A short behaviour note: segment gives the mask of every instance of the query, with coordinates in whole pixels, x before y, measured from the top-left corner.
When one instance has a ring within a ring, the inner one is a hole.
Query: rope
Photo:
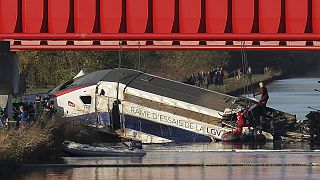
[[[241,41],[241,55],[242,69],[244,78],[243,79],[244,86],[243,89],[243,93],[246,98],[247,96],[247,89],[246,74],[246,59],[245,48],[244,50],[245,46],[245,42],[243,41]],[[247,99],[245,99],[245,104],[247,104]]]
[[[249,85],[251,88],[252,93],[254,93],[253,91],[251,78],[250,78],[248,74],[248,70],[249,64],[247,55],[246,50],[246,48],[245,41],[241,41],[241,51],[242,65],[244,77],[243,79],[244,83],[244,88],[243,88],[245,99],[245,104],[250,106],[251,105],[251,101],[250,101],[246,98],[249,97]]]

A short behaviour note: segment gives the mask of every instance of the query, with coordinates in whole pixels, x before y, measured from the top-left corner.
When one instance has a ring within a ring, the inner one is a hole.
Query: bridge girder
[[[65,48],[74,50],[89,49],[91,44],[92,49],[110,49],[114,50],[121,48],[113,41],[122,41],[129,46],[122,46],[126,49],[136,49],[130,45],[138,45],[136,41],[148,41],[146,45],[142,42],[140,48],[147,50],[181,49],[192,50],[213,49],[218,50],[239,49],[240,41],[244,41],[249,50],[317,50],[320,45],[320,0],[184,0],[66,0],[62,1],[52,0],[0,0],[0,41],[11,41],[11,50],[44,49],[64,49],[57,46],[52,45],[51,41],[67,41]],[[165,46],[159,46],[157,41],[174,41],[174,43],[167,42]],[[183,41],[201,41],[191,43]],[[90,41],[85,43],[82,41]],[[76,44],[81,45],[70,46]]]

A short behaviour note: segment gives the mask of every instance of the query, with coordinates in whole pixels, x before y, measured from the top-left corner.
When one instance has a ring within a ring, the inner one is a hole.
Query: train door
[[[113,97],[111,95],[115,93],[113,87],[107,85],[99,84],[96,89],[96,111],[98,119],[98,123],[104,127],[108,127],[109,130],[115,131],[123,128],[123,123],[122,125],[123,120],[123,116],[121,113],[122,111],[121,102]]]
[[[108,92],[108,90],[99,84],[96,89],[95,102],[95,110],[97,117],[97,125],[100,127],[106,128],[110,130],[111,125],[110,114],[110,99],[107,95],[106,92]]]
[[[109,99],[109,98],[105,96],[97,95],[96,98],[96,107],[97,121],[97,125],[101,126],[102,127],[109,127],[111,126],[110,117]]]

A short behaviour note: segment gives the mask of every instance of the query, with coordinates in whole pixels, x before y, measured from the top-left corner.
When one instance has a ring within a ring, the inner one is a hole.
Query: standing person
[[[41,102],[41,96],[40,95],[36,95],[36,113],[35,111],[36,115],[39,115],[40,114]]]
[[[220,68],[217,68],[216,71],[216,85],[220,85]]]
[[[204,74],[204,80],[203,81],[206,89],[208,89],[209,85],[209,77],[208,79],[209,74]]]
[[[11,128],[9,125],[9,119],[8,115],[5,114],[4,117],[4,124],[7,129]]]
[[[200,85],[200,87],[204,87],[204,79],[205,73],[202,71],[201,70],[200,77],[200,81],[199,79]]]
[[[263,107],[266,107],[267,102],[269,98],[268,91],[263,82],[260,82],[259,85],[260,88],[258,93],[254,94],[254,96],[259,95],[261,95],[259,102],[259,105]]]
[[[214,76],[213,74],[213,79],[214,85],[218,85],[219,84],[218,79],[218,69],[215,69],[213,72]]]
[[[0,127],[4,127],[4,111],[0,106]]]
[[[258,103],[259,104],[255,104],[249,108],[249,117],[251,114],[251,118],[248,119],[251,120],[251,124],[256,125],[256,119],[259,118],[260,125],[262,122],[262,120],[264,113],[265,115],[266,105],[269,98],[268,91],[263,82],[260,82],[259,85],[259,92],[254,94],[254,97],[258,95],[261,95],[260,99]],[[271,126],[273,126],[272,124]]]
[[[217,71],[217,85],[221,85],[222,83],[222,77],[223,79],[222,75],[223,77],[222,73],[223,73],[221,69],[223,68],[218,68]]]
[[[264,75],[267,75],[269,71],[269,69],[270,68],[266,67],[264,69]]]
[[[195,83],[197,87],[198,86],[199,88],[200,85],[201,77],[200,73],[197,73],[196,79]]]
[[[44,114],[46,118],[50,118],[51,114],[51,105],[49,101],[48,100],[45,104],[44,108],[43,112],[44,110]]]
[[[240,80],[241,78],[241,73],[242,75],[241,69],[237,69],[237,80]]]
[[[190,83],[190,85],[195,85],[196,81],[196,78],[194,74],[192,73],[190,80],[191,78]]]
[[[187,80],[187,84],[192,85],[192,82],[193,80],[191,75],[189,75]]]
[[[3,121],[1,116],[0,119],[0,127],[5,127],[4,123],[4,119]]]
[[[208,72],[208,80],[209,84],[213,84],[212,81],[213,75],[213,71],[211,70],[209,71]]]
[[[252,76],[252,70],[250,66],[249,66],[247,70],[247,74],[249,79],[251,80]]]
[[[220,85],[223,86],[224,80],[224,72],[222,68],[220,68]]]
[[[24,106],[20,106],[19,111],[20,109],[20,120],[22,127],[27,123],[28,114],[27,111],[26,111]]]

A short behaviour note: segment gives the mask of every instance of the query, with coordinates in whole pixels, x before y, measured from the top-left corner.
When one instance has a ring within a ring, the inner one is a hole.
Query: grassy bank
[[[236,77],[227,78],[224,80],[224,84],[225,85],[221,86],[210,85],[209,88],[211,90],[227,94],[236,95],[244,94],[243,93],[243,89],[245,86],[245,84],[249,85],[252,83],[252,87],[254,91],[255,90],[258,88],[258,83],[262,81],[268,83],[268,82],[277,78],[281,76],[281,72],[279,71],[269,71],[268,73],[264,74],[253,74],[251,79],[251,83],[250,82],[247,78],[246,80],[246,84],[243,76],[239,81]],[[249,87],[250,92],[251,91],[251,87]]]
[[[6,130],[4,129],[0,131],[0,173],[10,173],[10,171],[14,170],[18,165],[22,163],[35,161],[37,162],[54,158],[54,153],[57,149],[55,147],[56,142],[54,138],[56,129],[55,125],[54,120],[46,121],[45,126],[42,122],[38,122],[30,124],[17,130],[15,129]]]
[[[39,118],[34,122],[27,125],[17,130],[13,129],[8,130],[4,129],[0,130],[0,174],[9,174],[17,168],[18,168],[20,164],[29,163],[47,163],[60,161],[60,158],[63,154],[63,148],[62,144],[65,140],[69,140],[87,144],[119,141],[119,139],[103,134],[95,128],[87,126],[84,124],[73,121],[74,120],[59,117],[55,117],[51,119],[48,119],[44,118]]]

